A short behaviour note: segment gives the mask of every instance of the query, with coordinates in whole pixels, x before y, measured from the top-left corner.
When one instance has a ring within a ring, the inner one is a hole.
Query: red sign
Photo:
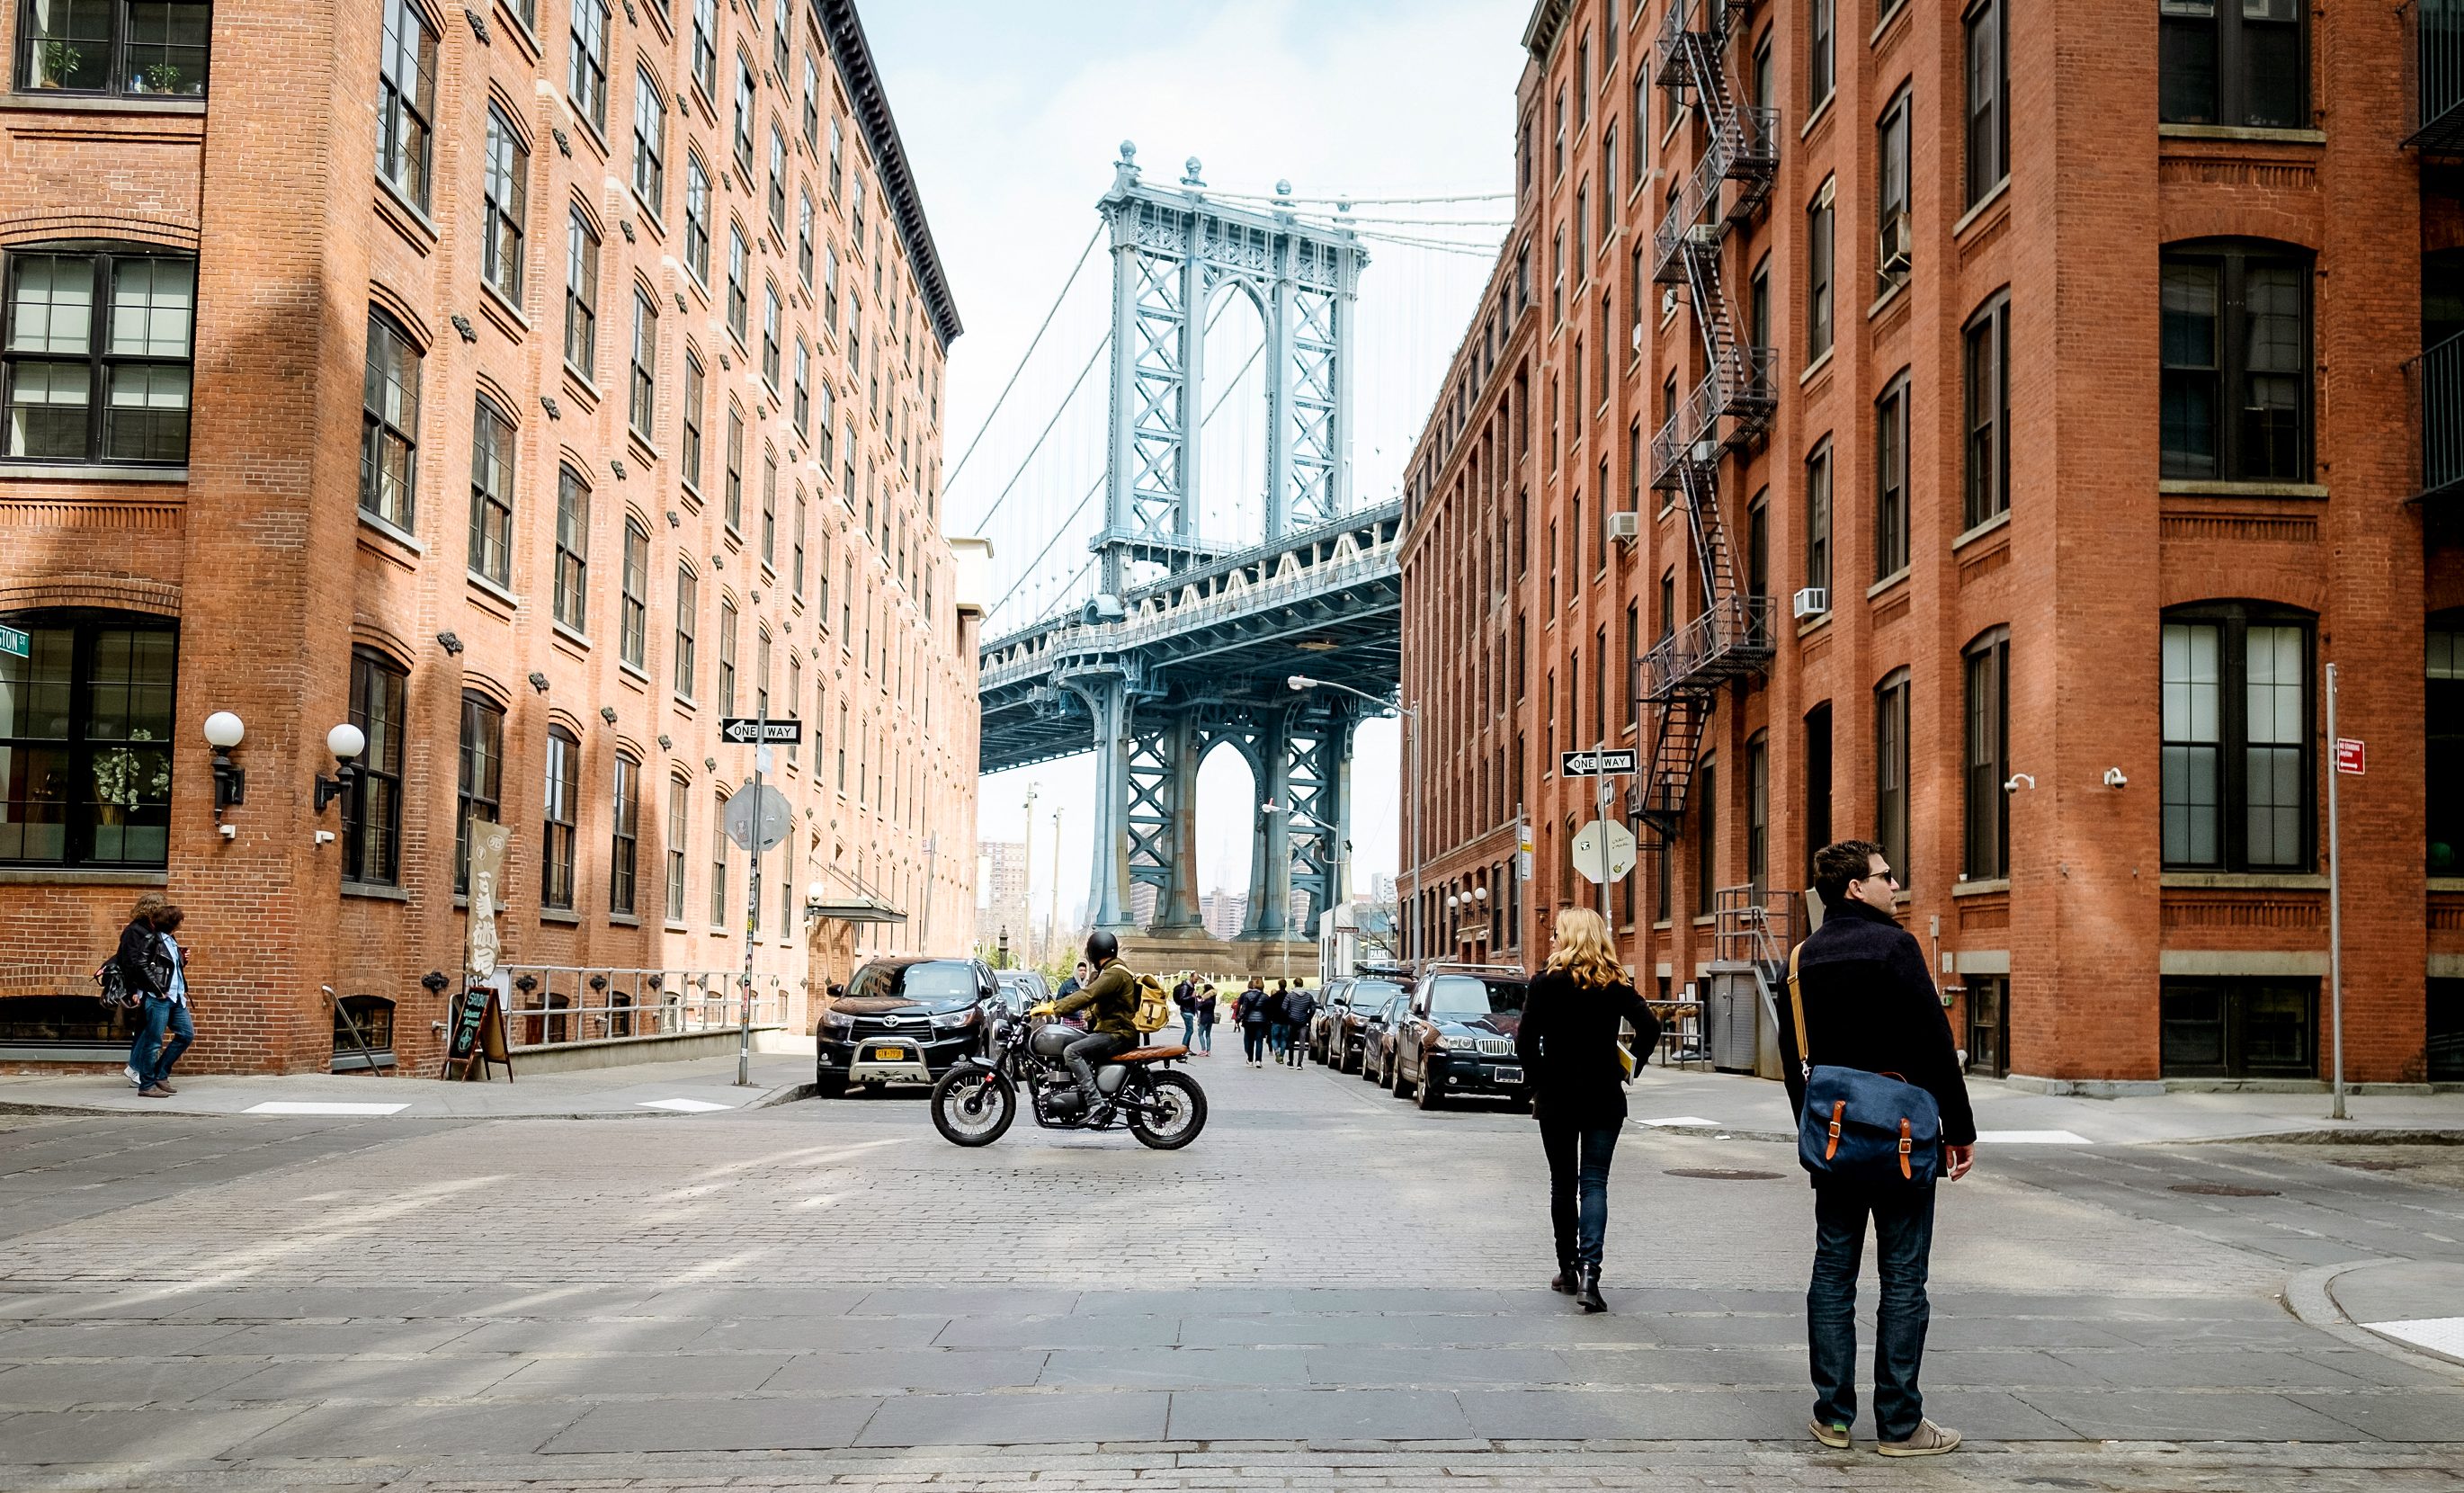
[[[2356,776],[2364,775],[2365,771],[2365,744],[2362,740],[2350,738],[2338,738],[2335,743],[2336,769],[2339,773]]]

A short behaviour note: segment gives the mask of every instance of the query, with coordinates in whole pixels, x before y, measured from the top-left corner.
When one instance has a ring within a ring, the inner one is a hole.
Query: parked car
[[[1325,980],[1317,994],[1317,1004],[1310,1017],[1304,1040],[1307,1056],[1312,1061],[1325,1062],[1330,1048],[1329,1034],[1345,1005],[1353,981],[1345,977]]]
[[[1410,985],[1401,979],[1367,976],[1351,981],[1343,1006],[1331,1013],[1325,1060],[1339,1071],[1355,1073],[1363,1071],[1369,1031],[1380,1009],[1396,998],[1407,996]]]
[[[1392,1060],[1394,1031],[1408,1014],[1411,1000],[1410,986],[1403,986],[1378,1006],[1370,1009],[1362,1026],[1362,1058],[1358,1071],[1365,1080],[1383,1087],[1390,1081],[1387,1077]]]
[[[844,993],[826,999],[816,1019],[816,1086],[822,1098],[842,1097],[851,1085],[861,1084],[876,1090],[891,1083],[933,1084],[960,1058],[984,1046],[991,1013],[1003,997],[993,971],[981,960],[904,956],[872,960],[859,968]]]
[[[1012,1015],[1023,1015],[1034,1006],[1052,998],[1049,984],[1041,971],[1029,968],[1012,968],[994,971],[1003,1003]]]
[[[1514,1049],[1514,1036],[1528,994],[1529,980],[1520,971],[1475,967],[1441,968],[1421,977],[1405,1015],[1390,1034],[1386,1074],[1389,1089],[1397,1097],[1416,1097],[1421,1109],[1437,1109],[1451,1095],[1477,1094],[1529,1103],[1524,1072]]]

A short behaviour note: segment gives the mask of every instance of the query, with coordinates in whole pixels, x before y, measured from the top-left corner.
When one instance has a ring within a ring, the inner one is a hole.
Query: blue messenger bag
[[[1942,1133],[1938,1101],[1926,1090],[1896,1075],[1811,1063],[1798,973],[1802,943],[1791,951],[1788,985],[1798,1055],[1805,1085],[1798,1137],[1798,1161],[1818,1184],[1834,1182],[1877,1190],[1911,1189],[1934,1183],[1941,1168]]]

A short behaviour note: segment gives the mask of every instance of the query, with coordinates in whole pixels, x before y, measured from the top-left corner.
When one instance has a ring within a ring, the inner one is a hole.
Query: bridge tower
[[[1266,422],[1264,553],[1340,521],[1352,510],[1352,359],[1357,281],[1368,255],[1351,231],[1304,222],[1284,208],[1243,208],[1207,196],[1194,157],[1177,187],[1147,184],[1126,141],[1100,209],[1109,227],[1113,271],[1107,497],[1104,525],[1091,541],[1100,581],[1081,621],[1094,631],[1115,631],[1141,595],[1172,594],[1182,573],[1221,571],[1237,557],[1213,551],[1199,521],[1230,498],[1201,491],[1206,326],[1221,296],[1247,295],[1262,314]],[[1291,694],[1280,674],[1248,677],[1161,666],[1134,647],[1103,646],[1053,663],[1049,681],[1084,706],[1097,757],[1097,837],[1089,907],[1093,926],[1133,932],[1132,887],[1155,889],[1152,937],[1200,940],[1195,817],[1198,764],[1209,749],[1227,741],[1243,754],[1271,812],[1257,816],[1245,939],[1309,938],[1317,914],[1343,897],[1342,848],[1350,840],[1349,765],[1357,713],[1346,700]],[[1307,896],[1306,925],[1291,927],[1291,891]]]

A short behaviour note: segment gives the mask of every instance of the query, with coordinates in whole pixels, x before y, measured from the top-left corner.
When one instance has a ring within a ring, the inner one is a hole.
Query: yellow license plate
[[[898,1046],[881,1046],[874,1049],[873,1054],[874,1061],[887,1062],[906,1061],[909,1055],[906,1048]]]

